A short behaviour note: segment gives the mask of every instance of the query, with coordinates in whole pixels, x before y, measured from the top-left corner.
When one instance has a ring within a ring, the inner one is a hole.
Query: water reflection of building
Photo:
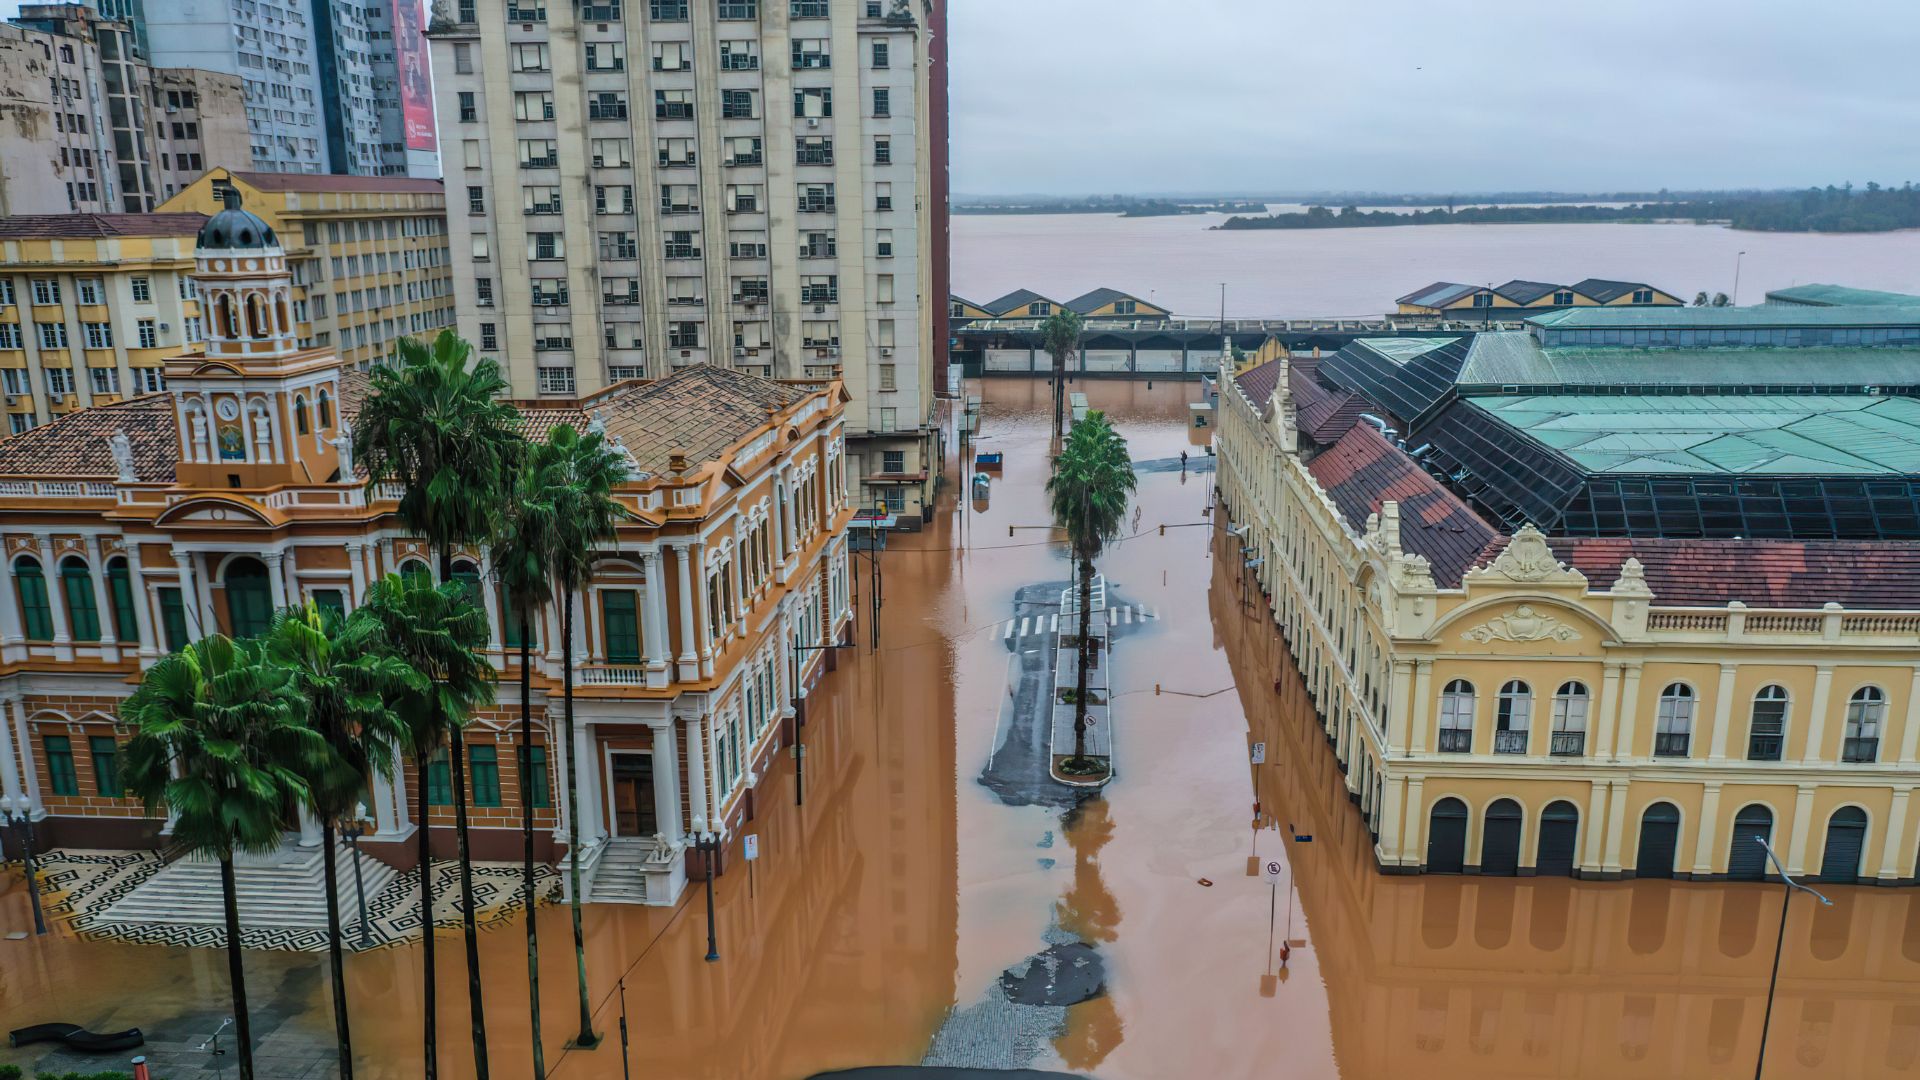
[[[1271,821],[1313,841],[1287,844],[1312,957],[1327,987],[1336,1052],[1344,1077],[1475,1076],[1655,1077],[1744,1075],[1758,1052],[1766,985],[1780,909],[1779,891],[1744,886],[1384,876],[1374,872],[1374,841],[1366,821],[1335,782],[1342,765],[1316,717],[1306,685],[1258,616],[1239,606],[1237,585],[1226,568],[1216,578],[1212,605],[1248,718],[1249,738],[1268,742],[1267,764],[1253,769],[1257,794]],[[1920,1061],[1920,897],[1903,891],[1840,887],[1832,909],[1797,902],[1788,923],[1768,1046],[1768,1076],[1888,1076],[1908,1074]]]
[[[1537,318],[1526,332],[1361,341],[1316,362],[1275,361],[1224,380],[1219,420],[1222,496],[1244,534],[1247,565],[1300,665],[1388,870],[1758,879],[1767,867],[1756,837],[1770,838],[1793,871],[1892,884],[1914,880],[1920,768],[1920,674],[1912,660],[1920,618],[1920,412],[1900,388],[1920,387],[1920,314],[1911,308],[1573,309]]]
[[[158,657],[208,633],[261,634],[278,608],[305,600],[345,611],[384,573],[438,574],[434,555],[398,521],[396,492],[357,480],[349,430],[368,385],[333,349],[301,347],[288,262],[274,230],[233,196],[198,233],[194,279],[209,319],[207,345],[168,358],[163,391],[78,411],[0,444],[0,527],[10,580],[0,591],[0,796],[36,816],[42,841],[74,847],[137,847],[157,843],[164,821],[146,816],[119,783],[120,701]],[[484,545],[450,553],[451,576],[480,592],[492,629],[487,651],[502,672],[501,704],[482,711],[463,736],[479,858],[517,856],[522,788],[531,793],[550,855],[569,833],[554,809],[559,763],[570,753],[580,765],[581,837],[615,871],[592,883],[596,898],[671,902],[679,893],[688,832],[736,833],[775,752],[792,741],[796,707],[828,662],[818,646],[840,637],[852,613],[844,530],[850,516],[839,381],[778,382],[727,369],[698,367],[652,383],[626,382],[585,399],[522,410],[530,437],[564,424],[605,433],[630,470],[615,496],[633,514],[603,552],[575,618],[576,738],[564,747],[547,724],[561,676],[558,615],[550,608],[532,620],[538,735],[523,747],[518,726],[518,625],[493,587]],[[369,849],[405,862],[421,778],[404,769],[401,779],[374,778]],[[424,777],[430,827],[452,826],[450,769],[443,756]],[[318,825],[300,820],[298,847],[318,848]]]

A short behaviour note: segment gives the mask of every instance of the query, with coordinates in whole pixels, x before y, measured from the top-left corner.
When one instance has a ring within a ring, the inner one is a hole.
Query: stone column
[[[708,827],[708,802],[707,795],[709,784],[705,762],[704,739],[706,726],[705,717],[688,720],[688,779],[692,830],[696,832],[705,831]]]
[[[1402,865],[1417,868],[1424,864],[1424,829],[1426,822],[1426,812],[1423,795],[1423,777],[1415,776],[1407,780],[1404,804],[1405,827],[1401,843],[1403,855]]]
[[[1594,704],[1594,713],[1589,716],[1588,731],[1583,749],[1585,756],[1597,759],[1610,759],[1613,755],[1612,741],[1615,733],[1615,721],[1620,699],[1620,662],[1608,660],[1603,662],[1603,675],[1599,695]]]
[[[130,590],[134,607],[136,626],[140,639],[137,653],[144,660],[158,657],[165,649],[165,643],[158,641],[151,607],[153,594],[145,575],[139,543],[129,538],[126,542],[126,556],[128,561]]]
[[[1920,753],[1920,665],[1916,665],[1912,674],[1908,702],[1902,734],[1899,759],[1902,764],[1910,764],[1916,761],[1916,753]]]
[[[94,535],[88,535],[83,538],[85,554],[91,570],[90,579],[100,626],[99,644],[103,660],[110,663],[119,661],[116,613],[113,608],[106,585],[106,569],[98,537]]]
[[[1405,863],[1404,854],[1400,847],[1400,839],[1403,810],[1403,784],[1399,778],[1388,778],[1383,785],[1383,806],[1379,808],[1377,845],[1383,862],[1389,865],[1399,865]]]
[[[1703,878],[1713,872],[1714,842],[1717,834],[1718,812],[1721,785],[1717,781],[1704,784],[1697,831],[1692,874]]]
[[[1432,698],[1432,678],[1433,662],[1428,659],[1419,659],[1414,667],[1416,671],[1411,708],[1409,754],[1421,754],[1427,750],[1427,730]]]
[[[1721,663],[1719,670],[1719,677],[1715,697],[1713,720],[1714,729],[1711,736],[1710,759],[1717,762],[1725,761],[1729,737],[1729,730],[1732,725],[1732,707],[1736,666],[1731,663]]]
[[[11,723],[0,722],[0,798],[5,799],[0,804],[0,809],[6,809],[17,805],[23,796],[19,771],[14,753],[15,739]],[[17,698],[9,697],[0,702],[0,708],[9,708]],[[23,747],[26,751],[19,756],[31,766],[30,749]]]
[[[1409,744],[1407,726],[1410,721],[1408,696],[1414,681],[1413,677],[1414,663],[1409,660],[1395,660],[1392,664],[1392,676],[1387,705],[1390,720],[1385,751],[1389,755],[1403,753]]]
[[[322,838],[320,824],[306,805],[300,803],[297,807],[299,829],[298,846],[303,849],[315,849],[321,845]]]
[[[699,660],[701,677],[710,679],[713,675],[713,652],[711,642],[711,630],[714,616],[707,607],[707,585],[709,580],[704,565],[704,548],[693,549],[697,554],[693,561],[693,566],[697,571],[694,575],[694,601],[697,611],[699,627]]]
[[[1610,789],[1605,782],[1595,781],[1590,784],[1588,806],[1581,827],[1581,849],[1578,855],[1578,869],[1597,871],[1604,867],[1604,844],[1608,831],[1604,826],[1607,816],[1607,800]]]
[[[390,778],[375,770],[371,778],[373,809],[377,836],[381,838],[393,837],[400,832],[399,820],[396,814],[396,804],[404,801],[404,795],[394,789],[404,787],[394,781],[404,775],[399,771],[400,763],[396,758],[394,776]]]
[[[642,594],[643,645],[648,685],[652,687],[665,687],[671,678],[668,666],[671,653],[666,624],[665,601],[665,576],[660,549],[656,546],[642,552],[645,582]]]
[[[58,659],[68,661],[74,659],[71,644],[71,629],[64,594],[64,585],[52,546],[51,537],[43,532],[37,536],[37,545],[47,591],[51,616],[53,635],[52,642]]]
[[[1817,664],[1815,682],[1809,705],[1806,742],[1802,760],[1810,765],[1822,760],[1822,746],[1829,704],[1834,666],[1830,661]]]
[[[34,749],[23,697],[16,695],[11,698],[10,708],[16,744],[20,749],[20,757],[25,767],[21,779],[30,814],[37,820],[45,816],[34,760]]]
[[[24,660],[26,655],[23,621],[12,564],[9,559],[2,565],[5,571],[5,580],[0,580],[0,654],[7,661]],[[5,537],[0,534],[0,557],[5,555]],[[1920,685],[1920,668],[1916,668],[1916,685]]]
[[[1601,869],[1610,874],[1616,874],[1622,872],[1621,853],[1624,842],[1627,794],[1631,787],[1624,781],[1608,781],[1608,822],[1605,840],[1605,860]]]
[[[1813,823],[1813,800],[1815,792],[1815,784],[1802,784],[1797,787],[1794,808],[1790,846],[1780,854],[1789,874],[1797,876],[1804,873],[1808,852],[1810,831]],[[1778,847],[1777,828],[1772,842]]]
[[[478,584],[488,624],[488,650],[499,653],[503,648],[502,622],[498,590],[493,579],[494,575],[491,547],[482,545],[481,553],[480,578]]]
[[[607,834],[601,823],[604,799],[601,783],[600,762],[592,735],[592,725],[585,723],[575,723],[573,751],[575,758],[576,779],[579,790],[579,830],[583,850],[591,847]]]
[[[267,566],[271,601],[277,611],[288,606],[284,567],[285,551],[269,551],[262,554]]]
[[[678,677],[681,681],[692,681],[700,678],[699,655],[695,617],[694,576],[691,570],[693,548],[691,544],[682,544],[675,548],[679,602],[679,617],[681,650],[677,659]],[[1920,669],[1916,669],[1916,680],[1920,683]]]
[[[678,780],[680,770],[674,721],[670,719],[653,727],[653,748],[651,756],[657,826],[661,834],[670,842],[677,842],[684,834],[681,819]]]
[[[361,604],[367,585],[367,568],[365,563],[363,546],[357,540],[346,544],[351,576],[350,581],[349,608],[356,608]]]
[[[1636,660],[1623,663],[1622,668],[1623,678],[1622,682],[1618,724],[1613,751],[1615,760],[1631,760],[1634,756],[1634,741],[1642,671],[1642,663]]]
[[[297,549],[290,546],[285,550],[283,562],[285,593],[289,604],[303,604],[303,597],[299,585]]]
[[[1905,832],[1909,806],[1911,788],[1901,787],[1895,789],[1892,795],[1879,871],[1876,876],[1880,881],[1890,881],[1901,877],[1901,863],[1909,852],[1905,843]]]

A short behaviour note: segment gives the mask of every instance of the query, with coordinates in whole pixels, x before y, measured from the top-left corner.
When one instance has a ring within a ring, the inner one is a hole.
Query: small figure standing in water
[[[1180,454],[1181,467],[1183,474],[1186,470],[1188,459],[1188,451],[1182,450]]]

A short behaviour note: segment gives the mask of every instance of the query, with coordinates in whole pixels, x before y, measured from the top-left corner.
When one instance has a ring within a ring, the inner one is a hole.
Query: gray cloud
[[[1811,8],[1798,0],[1622,0],[1608,5],[1356,0],[1340,3],[1244,0],[951,0],[952,184],[963,193],[1350,190],[1421,191],[1520,189],[1584,190],[1798,185],[1920,179],[1920,88],[1911,60],[1920,50],[1920,11],[1908,0],[1836,0]]]

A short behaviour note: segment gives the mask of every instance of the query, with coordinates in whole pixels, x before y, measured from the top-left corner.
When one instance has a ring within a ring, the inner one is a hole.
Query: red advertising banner
[[[393,0],[393,38],[405,134],[405,144],[409,149],[431,151],[438,149],[428,51],[422,32],[424,16],[422,0]]]

